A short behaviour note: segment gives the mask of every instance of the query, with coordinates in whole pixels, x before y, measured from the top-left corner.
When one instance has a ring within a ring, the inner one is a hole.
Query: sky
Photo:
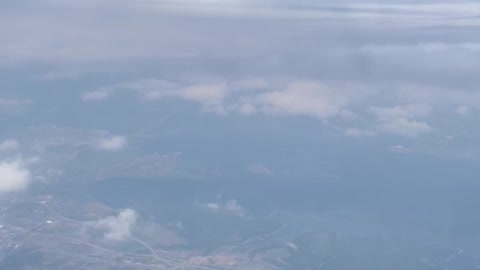
[[[271,181],[340,181],[362,183],[389,181],[406,188],[418,181],[455,184],[465,179],[471,180],[479,166],[478,127],[475,120],[480,108],[479,78],[476,74],[480,67],[480,4],[473,2],[408,1],[258,0],[71,0],[6,0],[0,4],[0,150],[0,193],[24,191],[36,185],[48,185],[68,181],[91,181],[116,176],[169,177],[209,179],[256,178]],[[113,218],[97,226],[112,226]]]

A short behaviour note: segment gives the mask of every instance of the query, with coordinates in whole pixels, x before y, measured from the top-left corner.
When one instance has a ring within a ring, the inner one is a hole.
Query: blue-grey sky
[[[74,0],[2,1],[0,11],[0,158],[0,191],[7,192],[28,189],[29,184],[88,180],[127,175],[150,177],[169,176],[204,179],[259,178],[271,181],[347,181],[360,182],[394,181],[398,184],[408,175],[403,188],[415,181],[453,182],[472,178],[479,166],[477,113],[480,108],[479,76],[480,64],[480,4],[473,2],[408,1],[256,0]]]

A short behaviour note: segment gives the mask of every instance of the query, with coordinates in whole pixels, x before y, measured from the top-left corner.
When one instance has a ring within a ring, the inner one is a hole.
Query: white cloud
[[[205,204],[204,207],[216,212],[223,213],[236,216],[243,217],[246,215],[246,211],[243,208],[236,200],[230,200],[226,202],[213,202]]]
[[[469,114],[471,110],[470,109],[468,106],[462,105],[464,106],[459,106],[455,111],[456,113],[460,115],[465,116]]]
[[[335,116],[346,102],[342,97],[338,96],[332,91],[323,85],[315,83],[293,83],[285,91],[276,91],[262,94],[258,96],[258,101],[262,110],[269,113],[280,114],[305,115],[317,117],[323,119]]]
[[[405,118],[426,117],[431,113],[432,109],[431,105],[423,104],[409,104],[405,105],[401,105],[392,107],[373,107],[369,109],[380,119],[388,120],[394,118]]]
[[[228,109],[236,112],[242,115],[250,115],[254,114],[258,112],[258,110],[256,106],[249,102],[239,102],[239,103],[229,106]]]
[[[433,130],[428,123],[419,121],[412,119],[418,117],[425,117],[431,113],[431,106],[423,104],[410,104],[406,105],[391,107],[373,107],[369,109],[377,116],[377,129],[384,132],[407,137],[416,137],[424,134],[429,133]]]
[[[227,84],[224,82],[218,82],[220,83],[215,83],[199,84],[190,86],[179,90],[175,95],[188,99],[199,102],[209,104],[218,104],[222,102],[227,93]]]
[[[116,151],[121,150],[127,146],[128,142],[127,138],[123,136],[113,136],[106,138],[100,139],[98,143],[97,142],[97,147],[102,150],[111,151]]]
[[[248,172],[249,172],[253,174],[265,175],[269,176],[273,175],[273,171],[269,168],[261,164],[257,163],[258,164],[252,164],[247,167]]]
[[[131,209],[126,209],[121,211],[118,216],[112,216],[101,219],[95,222],[89,222],[86,224],[92,226],[95,228],[100,229],[105,231],[104,239],[108,241],[113,241],[115,242],[128,240],[131,235],[132,231],[136,225],[138,219],[138,215],[136,211]]]
[[[117,85],[114,89],[126,89],[133,90],[140,94],[143,99],[149,101],[158,100],[166,98],[179,98],[191,101],[196,102],[202,105],[205,111],[210,111],[222,114],[226,113],[223,107],[223,101],[228,93],[228,85],[225,81],[215,82],[199,83],[184,87],[182,87],[175,83],[163,80],[155,79],[144,79],[130,83],[125,83]]]
[[[220,208],[219,204],[217,203],[207,203],[206,205],[209,209],[214,210],[219,210]]]
[[[203,110],[214,112],[220,114],[227,114],[223,106],[223,101],[227,93],[227,84],[224,82],[220,82],[216,83],[199,84],[180,89],[173,94],[184,99],[198,102],[203,105]]]
[[[112,91],[106,90],[97,90],[95,91],[91,91],[83,93],[81,97],[84,101],[102,100],[106,99],[110,96],[111,92]]]
[[[5,193],[19,191],[27,188],[30,182],[31,178],[31,174],[30,172],[21,161],[14,161],[12,162],[4,161],[0,163],[0,193]]]
[[[366,129],[348,128],[344,130],[344,134],[347,136],[352,137],[372,137],[376,135],[376,132],[372,130]]]
[[[238,216],[244,216],[245,214],[245,212],[242,206],[235,200],[230,200],[224,205],[224,209],[228,212],[234,214]]]
[[[0,151],[9,151],[18,149],[20,146],[19,142],[15,140],[12,140],[8,139],[10,140],[5,140],[1,142],[0,143]]]
[[[26,106],[31,104],[32,102],[31,100],[17,99],[4,99],[0,98],[0,109],[15,109],[17,108]]]
[[[402,136],[409,137],[417,137],[417,136],[429,133],[433,130],[430,125],[424,122],[421,122],[404,118],[393,118],[388,121],[382,121],[378,126],[380,130],[389,133]]]
[[[259,94],[248,99],[244,99],[233,107],[238,112],[248,114],[248,113],[261,112],[272,114],[298,115],[311,116],[324,120],[338,115],[345,107],[366,97],[370,93],[360,87],[356,87],[349,85],[334,86],[328,85],[315,81],[297,81],[289,84],[285,90],[267,92]]]
[[[393,145],[395,146],[391,146],[387,149],[391,152],[398,153],[407,153],[412,151],[411,149],[403,145]]]

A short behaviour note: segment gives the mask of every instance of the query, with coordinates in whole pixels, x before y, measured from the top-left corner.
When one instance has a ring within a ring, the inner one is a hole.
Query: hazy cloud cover
[[[299,174],[306,178],[328,175],[344,160],[343,156],[364,153],[366,148],[375,148],[386,156],[408,151],[390,146],[406,145],[411,156],[476,160],[479,155],[472,147],[480,132],[474,122],[480,108],[479,78],[476,71],[480,69],[480,37],[477,33],[479,4],[466,1],[451,3],[423,0],[414,1],[250,0],[207,1],[77,0],[71,1],[47,0],[33,1],[7,1],[0,12],[0,68],[3,79],[0,83],[0,121],[10,130],[1,138],[17,138],[21,148],[12,141],[1,141],[0,150],[6,155],[18,148],[60,167],[78,160],[92,161],[88,148],[100,156],[103,150],[113,159],[131,155],[139,158],[115,164],[143,164],[182,152],[182,160],[166,167],[180,171],[182,176],[193,178],[263,176],[294,178]],[[352,152],[328,149],[351,145]],[[261,159],[268,167],[261,164],[247,165]],[[148,171],[145,165],[136,171]],[[41,135],[32,131],[45,130]]]
[[[6,139],[8,140],[0,141],[0,151],[10,151],[18,149],[20,146],[19,142],[15,140],[10,139]]]

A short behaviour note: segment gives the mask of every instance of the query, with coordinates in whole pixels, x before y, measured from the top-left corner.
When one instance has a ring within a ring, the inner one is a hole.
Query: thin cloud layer
[[[18,88],[46,88],[42,91],[7,89],[0,99],[0,113],[8,113],[28,105],[46,119],[54,115],[93,115],[97,113],[107,127],[95,126],[107,130],[118,130],[118,126],[111,127],[106,113],[117,113],[117,106],[140,116],[132,132],[152,137],[197,127],[196,118],[189,113],[204,113],[200,120],[215,119],[205,125],[207,130],[221,129],[220,121],[225,121],[225,127],[243,127],[263,121],[285,121],[284,132],[295,133],[299,126],[310,124],[312,138],[329,134],[360,143],[373,137],[381,141],[395,139],[420,141],[424,137],[436,141],[451,135],[458,141],[465,137],[476,137],[475,126],[471,123],[480,109],[479,79],[475,71],[480,69],[480,39],[471,32],[480,24],[476,15],[479,4],[470,2],[441,3],[425,0],[408,1],[390,0],[381,1],[283,0],[172,1],[112,0],[63,1],[57,0],[23,1],[7,6],[1,13],[0,66],[17,74],[26,74],[28,87],[20,83]],[[81,143],[87,147],[114,152],[124,149],[133,137],[142,146],[141,138],[132,133],[113,137],[106,132],[98,136],[81,138]],[[51,102],[57,84],[71,88],[76,101],[65,95],[65,102]],[[163,123],[178,120],[182,125],[169,130],[159,128]],[[48,125],[66,122],[61,116],[55,121],[47,119]],[[78,119],[79,125],[92,126],[84,119]],[[77,148],[76,152],[68,157],[83,156]],[[453,148],[454,142],[443,143]]]
[[[372,137],[378,134],[374,131],[369,129],[348,128],[347,127],[344,131],[344,133],[346,136],[353,137],[359,137],[357,138],[364,137]]]
[[[16,150],[20,147],[20,143],[18,141],[10,139],[6,139],[8,140],[1,141],[0,144],[0,151],[9,151]]]

